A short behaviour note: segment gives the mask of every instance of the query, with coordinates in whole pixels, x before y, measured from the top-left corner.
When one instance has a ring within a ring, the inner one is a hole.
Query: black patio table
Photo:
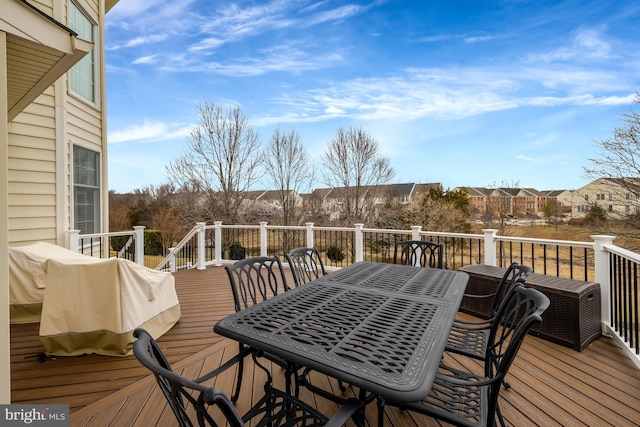
[[[219,321],[214,328],[215,332],[286,360],[299,367],[307,367],[358,387],[374,396],[399,402],[413,402],[423,399],[429,392],[440,362],[451,326],[459,308],[469,276],[464,272],[379,263],[359,262],[349,266],[236,313]]]

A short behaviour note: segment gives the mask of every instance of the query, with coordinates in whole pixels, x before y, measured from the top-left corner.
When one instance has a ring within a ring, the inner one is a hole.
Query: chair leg
[[[235,390],[231,397],[231,399],[232,403],[236,403],[239,397],[240,389],[242,381],[243,374],[244,358],[242,358],[238,361],[237,372],[237,378]],[[241,353],[244,348],[243,344],[240,344],[239,349]]]
[[[385,402],[384,398],[380,397],[377,397],[377,401],[378,419],[378,427],[383,427],[384,425],[384,412]]]

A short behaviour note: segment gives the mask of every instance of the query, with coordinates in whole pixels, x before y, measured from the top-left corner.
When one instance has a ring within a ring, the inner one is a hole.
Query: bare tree
[[[325,168],[324,175],[325,183],[330,187],[336,187],[343,191],[344,205],[343,215],[346,222],[365,222],[373,211],[371,207],[373,199],[367,192],[373,186],[389,183],[395,174],[394,170],[390,165],[389,159],[380,155],[379,145],[376,140],[361,129],[352,127],[348,131],[343,128],[339,128],[335,137],[330,141],[322,159]]]
[[[408,214],[409,222],[414,225],[422,225],[423,230],[438,232],[453,232],[466,233],[470,232],[470,226],[468,222],[468,195],[466,204],[461,203],[461,193],[457,193],[452,191],[447,198],[444,193],[439,197],[437,192],[431,192],[413,203]]]
[[[299,134],[294,129],[287,133],[276,128],[271,138],[270,142],[265,151],[263,161],[266,174],[270,182],[270,187],[276,191],[282,209],[280,219],[281,225],[297,225],[301,220],[301,208],[300,194],[305,193],[310,190],[314,175],[314,170],[308,154],[305,148],[300,142]]]
[[[586,175],[594,179],[601,178],[613,178],[618,180],[626,190],[636,196],[640,196],[640,114],[632,110],[622,113],[623,126],[614,128],[612,136],[607,139],[595,141],[600,156],[590,159],[591,167],[584,167]],[[640,91],[634,100],[634,104],[640,104]]]
[[[187,140],[187,151],[178,159],[168,165],[166,169],[171,181],[179,187],[196,188],[202,193],[215,216],[228,224],[240,221],[239,210],[244,194],[259,177],[260,154],[259,150],[259,137],[239,107],[230,107],[226,110],[210,101],[198,106],[198,124]]]
[[[499,184],[493,183],[488,187],[488,191],[485,213],[483,217],[486,221],[498,223],[501,234],[505,233],[505,219],[511,215],[515,214],[514,196],[519,191],[520,186],[518,181],[512,181],[504,180]]]
[[[128,216],[128,211],[131,200],[130,195],[124,195],[116,193],[114,190],[109,190],[109,231],[123,231],[132,229]]]
[[[592,179],[607,178],[617,185],[607,185],[607,190],[612,192],[614,200],[618,200],[630,207],[628,214],[619,218],[609,217],[609,213],[594,203],[590,207],[584,222],[595,232],[605,232],[610,233],[611,225],[607,219],[614,219],[626,228],[616,228],[619,244],[631,250],[636,250],[640,245],[638,234],[640,227],[640,207],[638,203],[640,196],[640,113],[630,109],[622,115],[623,126],[614,128],[612,135],[607,139],[595,141],[598,152],[598,157],[590,159],[590,166],[584,168],[586,175]],[[634,104],[640,104],[640,92],[637,92],[634,100]]]

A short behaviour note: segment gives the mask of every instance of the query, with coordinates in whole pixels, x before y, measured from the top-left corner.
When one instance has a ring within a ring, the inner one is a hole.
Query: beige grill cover
[[[100,259],[91,257],[51,244],[43,242],[39,242],[29,245],[9,248],[9,272],[10,294],[10,317],[11,323],[35,323],[39,322],[44,295],[46,278],[46,261],[50,258],[65,259],[71,262],[87,262],[92,261],[98,263]]]
[[[79,355],[89,353],[109,355],[127,355],[132,353],[133,329],[144,326],[156,339],[167,332],[180,319],[180,308],[175,289],[174,277],[169,273],[156,271],[124,259],[100,259],[75,253],[54,245],[44,248],[40,242],[35,251],[39,253],[44,249],[52,251],[41,265],[42,271],[32,268],[36,274],[32,282],[41,294],[44,285],[40,330],[40,340],[49,355]]]

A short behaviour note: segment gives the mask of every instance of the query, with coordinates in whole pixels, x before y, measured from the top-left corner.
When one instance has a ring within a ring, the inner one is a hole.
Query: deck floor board
[[[501,409],[508,423],[515,426],[533,425],[548,426],[620,426],[640,424],[640,371],[613,340],[602,336],[581,352],[529,335],[526,339],[507,378],[513,388],[501,392]],[[70,405],[72,426],[172,426],[176,423],[153,379],[133,356],[117,357],[91,355],[38,359],[43,350],[38,339],[38,324],[11,325],[11,383],[13,403],[65,403]],[[212,332],[214,323],[233,312],[233,299],[224,268],[211,266],[205,270],[192,270],[175,273],[176,285],[182,313],[181,320],[166,334],[158,340],[174,370],[196,377],[208,372],[237,353],[237,344]],[[245,368],[240,398],[237,407],[241,413],[260,397],[265,374],[248,362]],[[385,425],[397,427],[438,426],[442,424],[427,417],[392,408],[385,408]],[[302,397],[328,414],[338,409],[336,404],[303,390]],[[470,370],[481,371],[480,363],[457,355],[445,354],[445,362]],[[232,368],[211,382],[230,395],[235,379],[235,372]],[[312,382],[339,394],[337,381],[313,371]],[[376,405],[369,405],[366,411],[367,424],[375,427],[377,420]],[[275,382],[282,382],[281,368],[273,367]]]

